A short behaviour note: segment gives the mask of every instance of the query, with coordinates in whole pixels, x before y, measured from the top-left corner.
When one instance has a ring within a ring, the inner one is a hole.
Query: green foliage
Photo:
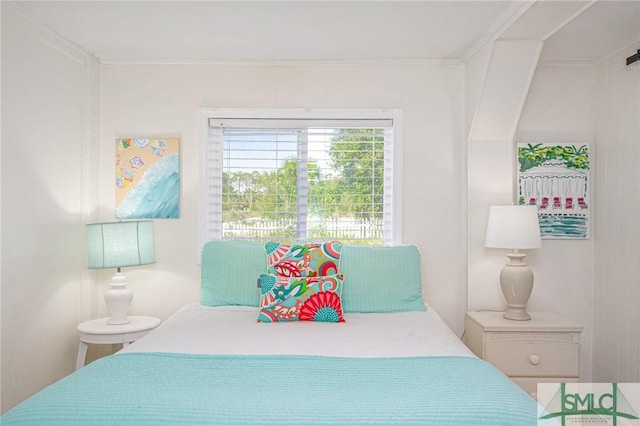
[[[309,184],[307,203],[309,215],[324,219],[339,218],[352,218],[362,220],[381,220],[383,211],[384,157],[384,136],[382,131],[355,129],[342,129],[332,138],[329,150],[330,165],[332,169],[329,174],[325,174],[313,159],[306,165]],[[298,191],[298,160],[293,158],[284,161],[277,170],[245,172],[223,172],[223,222],[228,223],[254,219],[278,221],[282,224],[275,238],[282,238],[288,236],[295,239],[296,229],[290,229],[291,223],[295,223],[297,215]],[[310,237],[315,238],[321,237],[324,233],[322,229],[310,230]],[[346,233],[338,238],[357,238]]]
[[[589,170],[589,155],[588,148],[585,144],[579,148],[572,145],[559,145],[527,144],[527,146],[518,148],[519,171],[523,172],[549,161],[559,161],[569,168],[583,170]]]
[[[336,187],[336,193],[341,195],[342,213],[352,217],[369,219],[382,217],[383,207],[384,161],[384,137],[382,130],[366,129],[341,129],[336,137],[332,139],[330,154],[332,161],[332,166],[339,171],[340,177]]]

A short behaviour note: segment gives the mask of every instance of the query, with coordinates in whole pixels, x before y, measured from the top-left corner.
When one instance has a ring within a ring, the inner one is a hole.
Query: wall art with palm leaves
[[[541,237],[549,239],[589,239],[590,229],[589,222],[591,206],[590,201],[590,148],[588,144],[519,143],[517,147],[518,167],[518,193],[519,205],[537,205],[540,225]]]

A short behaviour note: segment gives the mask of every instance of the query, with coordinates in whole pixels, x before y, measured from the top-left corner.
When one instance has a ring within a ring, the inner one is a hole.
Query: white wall
[[[402,108],[404,126],[402,179],[404,184],[403,199],[403,242],[418,245],[421,249],[426,297],[457,332],[461,333],[465,283],[463,250],[465,246],[464,215],[463,98],[463,67],[459,65],[401,64],[375,64],[231,65],[106,65],[102,67],[103,124],[101,157],[103,166],[100,183],[100,212],[102,220],[112,220],[114,211],[113,164],[114,143],[116,136],[137,135],[175,135],[181,137],[182,196],[180,220],[155,220],[157,264],[145,267],[128,269],[127,275],[135,294],[131,312],[156,315],[164,318],[184,304],[199,300],[199,267],[196,263],[197,198],[199,182],[198,111],[199,107],[374,108]],[[103,273],[101,295],[109,276]],[[104,304],[98,299],[98,307],[104,314]]]
[[[640,277],[638,273],[638,262],[640,258],[640,227],[638,220],[640,209],[640,169],[637,164],[640,159],[640,62],[630,66],[625,66],[625,58],[636,52],[640,45],[640,39],[599,65],[597,69],[597,125],[596,129],[597,149],[596,156],[597,188],[595,229],[594,296],[594,380],[605,382],[640,382]]]
[[[489,249],[483,248],[489,204],[508,204],[515,200],[514,192],[516,175],[515,144],[519,142],[560,142],[593,143],[595,111],[595,75],[592,67],[558,66],[539,66],[536,70],[518,125],[515,141],[471,141],[469,145],[469,243],[469,292],[470,310],[504,310],[506,306],[498,281],[500,270],[507,261],[504,250]],[[527,309],[531,311],[547,311],[556,312],[577,321],[585,326],[581,357],[581,375],[583,380],[591,378],[591,323],[593,283],[593,239],[580,241],[560,240],[543,240],[542,248],[537,250],[526,250],[527,260],[535,275],[534,287]]]
[[[85,190],[86,181],[87,154],[84,148],[90,133],[87,126],[89,110],[89,71],[92,67],[92,59],[36,27],[3,5],[2,21],[2,241],[2,410],[6,411],[26,397],[73,371],[77,340],[76,326],[85,313],[86,286],[83,224],[87,216]]]
[[[589,144],[596,158],[598,154],[598,141],[594,140],[595,128],[595,74],[593,66],[539,65],[518,127],[516,142],[531,143],[548,143],[563,142],[580,144]],[[547,310],[561,314],[584,325],[581,350],[581,375],[583,382],[591,379],[592,334],[594,237],[593,232],[589,240],[543,240],[542,248],[529,253],[528,258],[535,272],[535,288],[530,300],[531,310]],[[594,182],[598,175],[593,162],[591,173],[593,203],[598,199]],[[596,229],[592,216],[591,229]]]

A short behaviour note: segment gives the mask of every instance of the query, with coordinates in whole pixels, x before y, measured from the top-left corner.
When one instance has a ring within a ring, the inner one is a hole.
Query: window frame
[[[203,245],[211,239],[207,225],[209,215],[207,210],[209,202],[207,191],[209,175],[209,159],[207,148],[210,141],[210,119],[224,117],[238,119],[266,119],[271,118],[280,120],[287,119],[327,119],[388,119],[393,121],[393,132],[392,165],[393,169],[392,198],[391,206],[385,205],[385,209],[391,208],[391,227],[392,233],[390,241],[384,245],[398,245],[402,243],[402,118],[402,110],[396,109],[363,108],[345,109],[300,109],[266,108],[257,109],[249,108],[201,108],[199,122],[200,129],[199,133],[200,173],[200,182],[198,206],[198,247],[199,259]],[[222,163],[222,157],[218,160]]]

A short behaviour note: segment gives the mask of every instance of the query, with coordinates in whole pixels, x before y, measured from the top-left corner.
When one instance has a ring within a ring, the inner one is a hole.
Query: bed
[[[415,247],[373,248],[342,247],[338,271],[345,275],[340,292],[343,322],[307,321],[271,321],[264,316],[266,293],[257,278],[271,267],[261,244],[242,242],[210,242],[204,248],[202,262],[202,301],[184,306],[148,335],[111,356],[101,358],[39,392],[3,415],[2,424],[48,425],[91,424],[120,425],[141,424],[302,425],[537,425],[537,403],[494,367],[474,356],[447,326],[432,307],[422,301],[419,253]]]

